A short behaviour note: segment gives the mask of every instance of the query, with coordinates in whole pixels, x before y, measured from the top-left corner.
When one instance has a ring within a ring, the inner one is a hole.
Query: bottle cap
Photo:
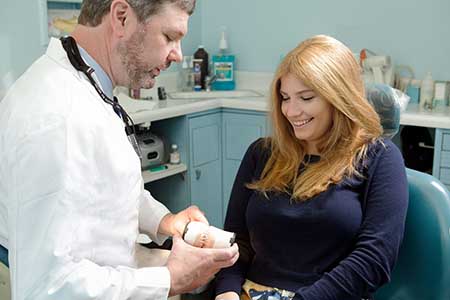
[[[221,37],[219,45],[219,49],[222,51],[225,51],[228,47],[228,45],[225,34],[225,31],[222,31]]]

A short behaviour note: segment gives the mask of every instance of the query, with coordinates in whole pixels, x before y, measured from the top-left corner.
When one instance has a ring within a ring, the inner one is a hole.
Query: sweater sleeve
[[[334,268],[325,274],[311,286],[302,288],[297,291],[294,299],[309,300],[326,300],[359,299],[366,295],[374,292],[381,286],[390,281],[391,272],[396,262],[403,235],[408,203],[408,191],[405,168],[403,159],[397,147],[389,141],[385,141],[386,147],[380,146],[379,155],[375,157],[371,166],[369,166],[364,216],[354,248],[350,254],[346,257]]]
[[[253,191],[247,188],[245,184],[253,182],[255,172],[259,159],[262,139],[259,139],[250,145],[245,154],[240,166],[234,182],[227,211],[224,227],[225,230],[235,232],[240,254],[239,260],[233,266],[221,270],[216,277],[216,295],[226,292],[233,291],[240,295],[241,288],[245,280],[248,267],[254,255],[254,251],[251,246],[246,221],[246,210],[249,199]]]

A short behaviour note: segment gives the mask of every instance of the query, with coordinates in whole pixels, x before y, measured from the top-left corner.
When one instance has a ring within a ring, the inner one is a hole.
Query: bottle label
[[[179,164],[181,162],[180,158],[180,154],[177,152],[174,152],[170,153],[169,163],[170,162],[172,164]]]
[[[233,67],[233,62],[215,62],[214,65],[214,73],[216,76],[216,81],[221,82],[233,81],[234,80]]]
[[[202,73],[201,75],[202,62],[204,62],[200,59],[194,59],[193,62],[193,71],[194,77],[193,75],[194,81],[194,85],[200,85],[201,87],[202,82],[201,77]]]

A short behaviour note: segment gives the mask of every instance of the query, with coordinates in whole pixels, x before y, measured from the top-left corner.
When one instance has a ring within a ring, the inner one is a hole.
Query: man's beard
[[[145,35],[145,31],[137,29],[132,35],[128,41],[122,43],[118,45],[118,50],[122,64],[126,71],[128,76],[128,86],[133,89],[146,88],[151,88],[154,84],[153,82],[150,87],[148,83],[151,76],[150,72],[152,70],[144,65],[146,64],[141,60],[141,55],[145,52],[145,48],[142,41],[143,41]]]

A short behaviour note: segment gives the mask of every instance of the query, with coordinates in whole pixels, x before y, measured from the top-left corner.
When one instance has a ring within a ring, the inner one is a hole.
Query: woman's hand
[[[238,294],[234,292],[227,292],[220,294],[215,297],[215,300],[239,300],[240,298]]]

